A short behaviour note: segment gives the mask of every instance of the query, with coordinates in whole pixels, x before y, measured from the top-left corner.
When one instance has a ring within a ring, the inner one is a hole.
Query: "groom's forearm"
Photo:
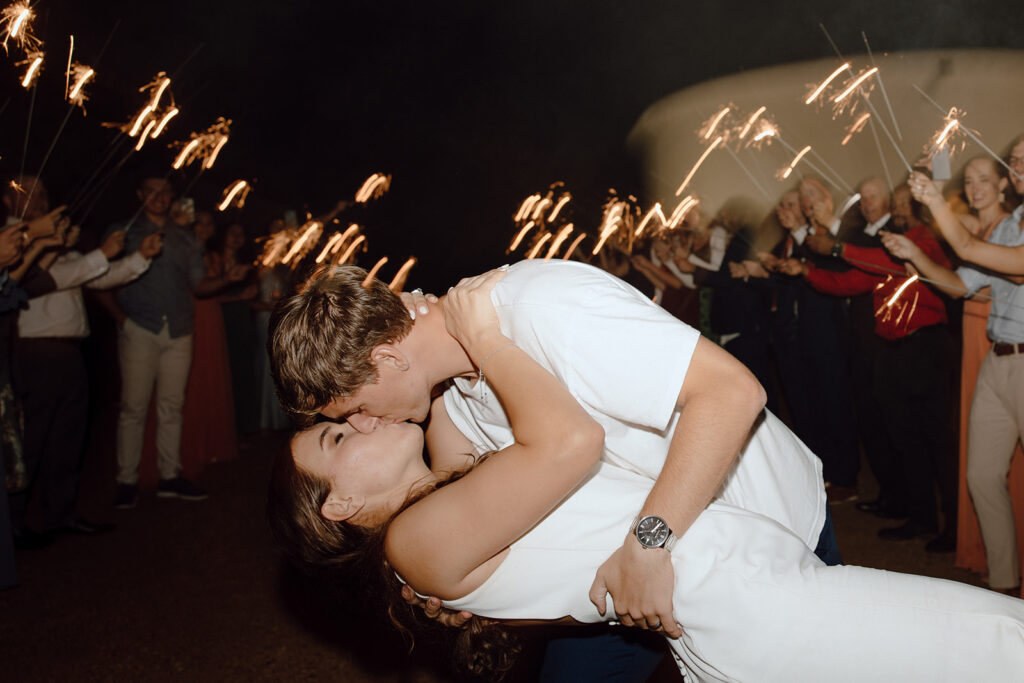
[[[641,511],[642,515],[658,515],[664,519],[677,537],[681,537],[715,496],[747,439],[753,423],[764,407],[766,398],[764,390],[750,371],[724,350],[703,338],[698,343],[679,396],[680,416],[673,435],[665,464]]]

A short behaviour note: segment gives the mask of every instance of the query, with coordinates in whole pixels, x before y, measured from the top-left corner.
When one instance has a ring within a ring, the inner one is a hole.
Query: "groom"
[[[764,391],[742,364],[620,280],[583,263],[525,261],[512,266],[491,293],[503,333],[561,380],[606,432],[604,460],[657,480],[638,517],[656,516],[680,537],[713,498],[771,518],[795,534],[828,563],[839,561],[831,526],[827,523],[820,461],[773,416],[763,411]],[[427,444],[456,428],[482,452],[500,449],[513,440],[510,424],[493,392],[486,387],[486,358],[477,369],[446,328],[440,310],[411,321],[401,301],[377,281],[364,288],[365,270],[350,266],[318,270],[298,294],[280,301],[273,314],[268,346],[279,397],[290,412],[312,419],[318,413],[333,419],[346,418],[358,431],[371,431],[383,423],[431,418]],[[673,572],[669,553],[645,549],[634,529],[622,529],[624,544],[600,567],[589,595],[601,610],[611,593],[620,622],[680,635],[671,610]],[[577,677],[580,663],[596,664],[610,649],[601,638],[598,645],[575,655]],[[644,680],[635,667],[616,680]],[[430,400],[435,386],[453,380],[442,395]]]

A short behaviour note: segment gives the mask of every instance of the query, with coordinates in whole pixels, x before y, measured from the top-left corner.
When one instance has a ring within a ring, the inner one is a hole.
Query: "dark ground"
[[[363,623],[347,623],[343,611],[326,603],[320,592],[281,568],[264,522],[263,505],[272,454],[285,441],[282,434],[265,434],[244,440],[240,459],[210,466],[204,480],[212,496],[202,503],[157,499],[153,492],[143,493],[137,508],[127,511],[112,510],[113,452],[110,446],[114,415],[112,407],[97,415],[84,476],[81,511],[88,519],[116,521],[118,529],[98,537],[63,537],[47,549],[17,555],[23,585],[0,594],[0,678],[9,681],[104,680],[308,680],[429,682],[455,680],[443,657],[419,649],[410,657],[395,634]],[[847,563],[918,573],[979,584],[977,575],[953,568],[953,555],[928,555],[923,542],[881,542],[874,534],[884,524],[847,504],[832,507],[841,549]],[[534,679],[537,646],[528,648],[511,680],[515,683]],[[654,678],[658,681],[678,680],[670,664]],[[864,480],[863,488],[870,496],[874,483]]]

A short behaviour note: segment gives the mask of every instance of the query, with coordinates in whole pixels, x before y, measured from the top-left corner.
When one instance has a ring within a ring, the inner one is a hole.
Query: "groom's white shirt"
[[[700,333],[679,321],[629,285],[591,266],[575,262],[530,260],[514,265],[491,293],[504,334],[560,380],[606,432],[603,460],[656,480],[665,461],[679,413],[675,404]],[[717,499],[776,520],[814,549],[824,523],[826,502],[819,459],[774,416],[766,410],[719,492]],[[514,442],[509,422],[492,389],[471,380],[456,378],[444,396],[446,410],[455,425],[481,453],[502,448]]]

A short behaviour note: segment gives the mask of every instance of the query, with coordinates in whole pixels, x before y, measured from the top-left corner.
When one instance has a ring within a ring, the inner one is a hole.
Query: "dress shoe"
[[[13,533],[13,541],[15,549],[28,551],[37,550],[47,547],[53,542],[53,538],[51,534],[37,532],[27,528]]]
[[[878,533],[878,537],[884,540],[908,540],[926,536],[934,535],[938,530],[934,527],[929,527],[915,522],[909,521],[902,525],[896,527],[880,529]]]
[[[81,518],[75,517],[56,529],[57,533],[73,535],[94,535],[108,532],[116,528],[116,525],[111,523],[99,523],[91,522]]]
[[[926,543],[925,550],[930,553],[951,553],[956,551],[957,544],[955,534],[943,533]]]

